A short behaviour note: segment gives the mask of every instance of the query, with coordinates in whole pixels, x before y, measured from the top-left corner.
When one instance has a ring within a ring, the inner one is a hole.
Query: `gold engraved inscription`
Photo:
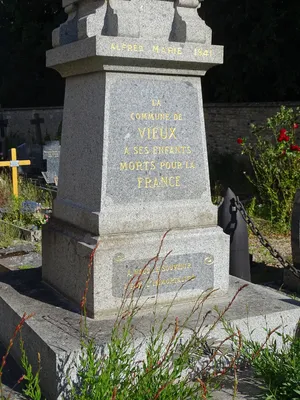
[[[125,171],[129,170],[130,171],[144,171],[155,170],[156,168],[155,161],[132,161],[128,162],[124,161],[126,162],[120,162],[120,171]]]
[[[133,121],[175,121],[173,126],[167,125],[168,126],[155,125],[136,127],[137,140],[140,144],[156,141],[165,141],[166,144],[171,144],[165,146],[137,145],[132,147],[126,146],[124,150],[124,159],[120,161],[119,170],[123,172],[134,171],[146,171],[145,175],[139,174],[136,178],[137,189],[150,189],[177,188],[181,188],[181,177],[178,172],[184,169],[192,169],[196,168],[196,163],[194,160],[184,161],[185,160],[164,159],[160,160],[152,159],[144,160],[142,156],[171,155],[187,155],[192,154],[192,150],[190,146],[186,145],[175,145],[180,139],[180,123],[183,119],[182,113],[177,112],[173,113],[163,112],[159,113],[153,112],[143,112],[139,113],[130,113],[129,118]],[[153,97],[149,102],[152,107],[163,107],[163,99]],[[133,160],[129,158],[132,154],[140,156],[138,160]],[[162,171],[174,171],[174,175],[168,175]],[[156,176],[151,173],[147,174],[148,171],[158,171]]]
[[[133,52],[140,52],[150,51],[154,55],[158,54],[169,55],[177,55],[182,56],[180,55],[186,54],[184,55],[192,54],[197,57],[213,57],[213,49],[208,49],[196,48],[189,50],[181,48],[183,47],[166,46],[162,46],[157,44],[148,47],[144,44],[130,43],[111,43],[110,49],[114,51]],[[158,107],[161,104],[157,104]]]
[[[178,113],[171,114],[167,113],[157,113],[147,112],[143,112],[141,113],[131,113],[130,115],[130,119],[133,120],[141,120],[164,121],[174,120],[175,121],[180,121],[183,119],[182,114]]]
[[[166,47],[157,45],[153,45],[152,49],[153,53],[158,54],[169,54],[178,55],[182,55],[182,48],[180,47]]]
[[[175,134],[176,128],[172,127],[168,128],[169,127],[149,127],[147,128],[138,128],[138,131],[141,139],[154,140],[162,139],[164,140],[169,139],[167,140],[173,139],[177,139],[177,138]]]
[[[213,53],[212,54],[212,50],[204,50],[200,48],[195,48],[194,51],[194,55],[200,57],[209,57],[209,56],[211,57]]]
[[[195,279],[197,277],[194,275],[188,275],[186,276],[180,277],[176,277],[164,279],[150,279],[145,283],[145,287],[148,288],[152,287],[169,286],[173,286],[186,283]],[[141,289],[143,285],[143,283],[139,281],[139,282],[132,283],[128,286],[130,290],[137,289]],[[126,289],[128,285],[125,285]]]
[[[148,177],[137,177],[138,187],[140,189],[154,189],[158,188],[175,187],[180,187],[180,176],[159,176],[161,177],[156,177],[152,178]]]
[[[180,271],[192,268],[192,264],[190,263],[179,263],[177,264],[163,265],[160,267],[157,266],[154,270],[150,267],[142,268],[138,268],[130,270],[131,269],[128,270],[127,275],[129,277],[141,275],[149,275],[152,273],[161,274],[162,272],[179,271]]]
[[[129,44],[121,43],[123,44],[112,43],[111,46],[111,50],[120,51],[135,52],[142,52],[144,51],[144,47],[143,45],[133,44]]]
[[[191,154],[192,152],[190,146],[154,146],[152,149],[152,154]]]

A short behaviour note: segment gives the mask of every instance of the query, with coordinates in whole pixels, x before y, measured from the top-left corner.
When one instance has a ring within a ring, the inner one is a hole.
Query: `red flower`
[[[282,156],[285,156],[286,154],[286,150],[283,150],[282,152]]]
[[[279,134],[277,141],[278,139],[278,142],[286,141],[287,143],[290,139],[290,137],[286,134],[287,130],[285,129],[281,129],[280,132],[280,136]]]
[[[237,141],[238,144],[243,144],[243,139],[242,138],[238,138]]]
[[[300,126],[296,123],[294,123],[293,126],[294,129],[296,129]]]
[[[295,144],[291,144],[290,146],[290,150],[293,151],[300,151],[300,147],[299,146]]]

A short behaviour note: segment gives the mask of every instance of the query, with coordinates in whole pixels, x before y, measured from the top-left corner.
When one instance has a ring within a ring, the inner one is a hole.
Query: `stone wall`
[[[250,123],[261,124],[266,123],[266,119],[272,116],[280,109],[281,105],[285,105],[287,107],[295,108],[300,106],[300,102],[287,103],[211,103],[205,104],[204,108],[206,125],[206,129],[209,152],[215,151],[221,153],[235,153],[240,151],[239,145],[236,143],[237,137],[248,137],[250,132]]]
[[[58,134],[63,115],[63,107],[46,107],[44,108],[23,108],[1,109],[0,114],[2,113],[3,119],[8,119],[7,136],[10,137],[17,137],[26,142],[34,142],[36,138],[35,129],[35,125],[31,124],[31,120],[34,118],[34,114],[38,113],[40,117],[44,119],[45,123],[41,124],[41,128],[43,137],[49,136],[53,140]]]
[[[213,152],[226,153],[235,153],[240,150],[235,140],[239,137],[244,137],[249,135],[249,127],[250,123],[264,123],[267,118],[273,115],[279,110],[281,103],[208,103],[204,105],[207,137],[209,153]],[[3,118],[8,120],[7,134],[10,136],[17,136],[29,142],[35,141],[35,126],[29,123],[35,113],[39,113],[40,117],[44,118],[45,122],[41,127],[43,136],[49,135],[51,139],[57,137],[62,119],[63,111],[62,107],[50,107],[46,108],[39,108],[1,109]],[[288,103],[283,103],[288,107],[295,107],[300,106],[300,102]]]

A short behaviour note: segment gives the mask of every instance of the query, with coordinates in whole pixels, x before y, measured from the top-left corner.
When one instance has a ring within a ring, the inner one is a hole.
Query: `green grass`
[[[52,196],[50,192],[46,190],[41,189],[35,185],[30,181],[20,176],[19,177],[19,195],[20,201],[28,200],[37,202],[42,204],[42,207],[47,208],[52,208]],[[12,189],[11,175],[4,173],[0,173],[0,207],[5,207],[10,206],[13,200]]]
[[[1,173],[0,176],[0,207],[6,211],[3,216],[3,220],[25,228],[29,228],[34,225],[40,228],[43,224],[45,222],[42,214],[38,213],[22,213],[21,210],[23,201],[27,200],[36,202],[41,204],[43,208],[51,208],[52,204],[52,197],[50,191],[45,191],[37,187],[28,180],[27,180],[19,176],[19,197],[15,198],[12,194],[12,184],[10,174]],[[20,231],[16,228],[1,225],[0,228],[0,248],[7,247],[13,244],[15,240],[20,240]]]
[[[0,248],[4,248],[8,247],[12,245],[17,241],[21,241],[21,237],[19,229],[15,228],[9,224],[0,223]]]
[[[300,320],[292,336],[285,333],[285,326],[279,326],[273,329],[265,328],[266,334],[265,340],[261,343],[251,339],[254,331],[250,332],[250,339],[242,338],[242,345],[241,347],[234,336],[232,349],[235,350],[238,346],[241,349],[238,364],[247,368],[251,368],[257,381],[257,386],[261,388],[264,393],[258,398],[268,400],[300,400]],[[228,335],[234,333],[234,328],[225,320],[223,320],[224,328]]]
[[[27,270],[36,268],[34,266],[29,264],[28,265],[24,264],[26,265],[21,265],[17,268],[20,270]]]

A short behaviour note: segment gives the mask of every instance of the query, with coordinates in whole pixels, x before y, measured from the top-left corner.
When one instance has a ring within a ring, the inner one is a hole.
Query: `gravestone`
[[[40,117],[39,113],[34,113],[33,115],[33,119],[30,120],[31,124],[35,126],[35,136],[34,141],[30,146],[30,151],[32,163],[31,169],[33,173],[40,174],[40,171],[44,169],[43,154],[43,137],[41,128],[41,124],[44,123],[44,119]]]
[[[95,249],[90,287],[87,298],[87,312],[91,317],[102,318],[116,311],[121,304],[124,290],[132,279],[141,273],[140,287],[144,288],[142,299],[146,300],[149,307],[156,301],[155,296],[159,291],[159,302],[169,303],[179,290],[177,301],[192,300],[210,287],[227,291],[229,279],[229,238],[217,224],[217,208],[211,201],[202,96],[201,79],[208,69],[223,62],[223,47],[211,45],[211,30],[198,15],[199,0],[142,0],[101,2],[64,0],[65,11],[70,15],[68,21],[52,33],[54,49],[47,53],[47,65],[57,70],[66,80],[66,85],[58,194],[54,202],[53,215],[43,232],[43,280],[79,305],[86,285],[88,263],[91,251]],[[162,247],[156,265],[152,262],[146,267],[147,262],[155,256],[161,243]],[[162,237],[170,229],[162,243]]]
[[[25,143],[23,143],[16,148],[17,152],[17,158],[20,160],[26,160],[31,159],[31,155],[29,151],[30,150],[27,144]],[[19,172],[22,174],[27,174],[31,172],[32,166],[30,165],[28,166],[19,167]]]
[[[46,162],[46,172],[42,172],[42,174],[47,184],[53,184],[57,185],[58,180],[59,168],[60,146],[60,145],[59,141],[49,141],[51,142],[46,142],[46,143],[43,147],[43,158]]]
[[[44,118],[40,118],[39,113],[34,113],[33,118],[30,122],[32,123],[30,124],[35,126],[35,142],[39,144],[42,144],[43,141],[41,128],[41,124],[44,123]]]
[[[23,143],[17,147],[17,155],[19,160],[25,160],[29,159],[31,160],[31,164],[32,165],[19,167],[19,171],[21,174],[38,175],[41,173],[41,169],[43,169],[43,161],[41,158],[41,146],[37,144],[31,144]]]

